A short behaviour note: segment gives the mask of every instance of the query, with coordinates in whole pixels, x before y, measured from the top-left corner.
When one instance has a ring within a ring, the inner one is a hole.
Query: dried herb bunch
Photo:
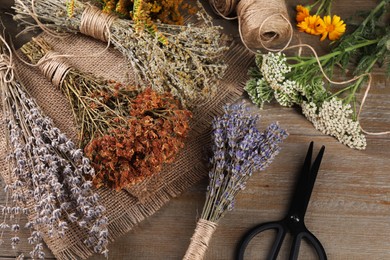
[[[86,154],[91,160],[96,173],[93,180],[95,186],[100,187],[104,185],[117,190],[133,185],[142,181],[147,177],[159,173],[164,163],[172,163],[175,156],[184,145],[184,140],[189,129],[189,121],[192,115],[190,111],[183,108],[179,100],[174,98],[169,92],[160,94],[148,88],[142,91],[132,86],[123,87],[120,83],[115,83],[100,79],[70,67],[68,72],[64,77],[60,88],[69,100],[80,128],[84,150]],[[33,63],[38,63],[50,48],[44,40],[35,40],[22,46],[22,51],[28,56]]]
[[[213,155],[210,161],[212,166],[209,175],[210,180],[205,204],[202,213],[201,218],[209,221],[216,222],[224,216],[226,212],[233,209],[236,195],[245,188],[247,182],[253,173],[264,170],[273,160],[280,150],[280,145],[287,136],[287,132],[281,128],[277,123],[273,123],[267,127],[265,131],[260,132],[257,127],[259,116],[250,114],[248,108],[242,103],[224,107],[225,114],[213,120],[213,145],[212,149]]]
[[[221,43],[221,34],[218,27],[212,25],[207,16],[202,12],[198,12],[199,19],[203,19],[204,27],[157,24],[158,30],[167,40],[166,45],[160,42],[161,37],[147,33],[138,33],[135,27],[135,23],[129,20],[115,19],[110,26],[109,31],[105,32],[106,38],[110,39],[111,43],[128,59],[140,79],[147,81],[145,86],[150,86],[158,92],[162,93],[166,91],[181,99],[182,104],[186,106],[194,105],[194,100],[207,99],[216,92],[216,82],[222,77],[226,67],[223,61],[222,56],[226,49]],[[55,31],[64,32],[79,32],[83,13],[88,5],[75,0],[72,16],[68,15],[67,8],[62,0],[35,0],[33,9],[30,0],[16,0],[14,8],[16,12],[15,19],[21,23],[31,28],[31,15],[38,19],[42,25]]]
[[[94,248],[95,252],[107,255],[108,232],[107,228],[108,220],[105,214],[105,207],[100,204],[99,195],[92,190],[92,182],[86,180],[84,176],[94,177],[94,170],[91,166],[90,162],[66,135],[53,125],[52,120],[45,115],[28,93],[22,84],[15,80],[12,68],[12,64],[9,52],[2,45],[0,60],[0,82],[4,114],[8,154],[7,160],[9,169],[8,174],[5,178],[7,182],[6,188],[7,198],[6,205],[0,207],[4,218],[0,224],[2,230],[9,228],[16,234],[11,239],[11,243],[14,248],[19,242],[18,232],[20,227],[18,222],[22,214],[29,214],[29,221],[25,227],[32,231],[28,241],[32,245],[31,258],[44,258],[42,243],[42,238],[60,238],[64,236],[71,223],[75,223],[86,230],[88,234],[85,244]],[[27,208],[31,209],[30,213]]]
[[[94,137],[103,135],[112,128],[118,127],[126,122],[129,113],[127,109],[131,100],[135,98],[138,93],[137,87],[126,85],[113,81],[103,79],[91,74],[83,72],[71,67],[65,75],[59,87],[70,103],[75,119],[79,126],[79,138],[81,147],[85,147]],[[29,58],[32,63],[36,64],[51,51],[51,48],[44,39],[34,39],[21,47],[21,51]]]
[[[162,23],[171,24],[183,25],[184,21],[183,13],[187,13],[192,14],[196,13],[196,7],[192,6],[187,3],[183,3],[183,0],[173,0],[165,1],[159,0],[155,1],[149,0],[94,0],[102,3],[102,7],[104,12],[115,13],[121,17],[128,18],[133,18],[134,12],[134,8],[137,4],[141,4],[141,7],[144,13],[146,13],[148,18],[152,21],[161,21]]]
[[[92,159],[94,168],[96,169],[96,176],[93,183],[98,187],[104,185],[108,186],[117,190],[133,185],[142,181],[147,177],[160,172],[163,164],[173,162],[177,153],[184,145],[184,141],[189,129],[189,120],[191,116],[190,111],[183,109],[178,101],[173,98],[171,94],[167,93],[160,95],[148,87],[134,99],[129,108],[131,117],[128,121],[126,126],[120,127],[100,137],[94,139],[86,146],[85,151],[88,156]]]
[[[257,67],[248,72],[252,78],[247,82],[246,89],[252,101],[260,106],[265,102],[269,102],[274,99],[283,106],[299,105],[302,109],[302,113],[312,122],[315,128],[326,134],[333,136],[342,143],[352,148],[361,150],[366,148],[366,140],[358,120],[359,109],[356,95],[368,78],[367,74],[372,72],[376,66],[386,66],[387,76],[390,77],[390,64],[389,60],[390,54],[389,44],[390,40],[390,28],[381,24],[381,19],[389,10],[389,0],[382,0],[377,5],[355,28],[352,32],[343,36],[328,54],[319,57],[309,56],[305,57],[297,56],[288,57],[280,53],[257,54],[256,60]],[[318,61],[327,75],[333,75],[338,66],[344,71],[353,71],[353,75],[360,76],[355,81],[334,91],[334,86],[325,79],[320,67]]]
[[[225,113],[221,116],[214,119],[212,124],[213,130],[212,136],[213,144],[212,150],[213,154],[210,161],[211,167],[209,174],[209,185],[204,206],[190,245],[183,259],[187,260],[194,259],[202,259],[212,235],[216,228],[219,220],[229,211],[231,211],[234,207],[236,197],[241,190],[245,189],[247,182],[254,173],[264,170],[271,163],[280,150],[280,144],[288,135],[286,131],[280,128],[277,123],[273,123],[267,127],[265,131],[261,132],[257,129],[256,125],[259,117],[250,114],[249,109],[242,103],[238,104],[230,105],[224,107]]]

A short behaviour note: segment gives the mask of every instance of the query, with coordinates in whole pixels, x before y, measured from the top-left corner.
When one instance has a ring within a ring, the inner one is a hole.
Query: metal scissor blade
[[[302,170],[297,183],[296,188],[291,204],[288,214],[292,217],[293,216],[298,219],[303,220],[308,205],[318,172],[324,152],[325,147],[323,145],[312,166],[311,167],[311,162],[314,144],[311,142],[308,150]]]

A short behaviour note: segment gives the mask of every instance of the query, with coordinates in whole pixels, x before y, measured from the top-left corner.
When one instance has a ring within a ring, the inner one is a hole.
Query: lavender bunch
[[[264,170],[273,160],[280,150],[279,144],[288,136],[287,132],[279,127],[278,123],[273,123],[267,127],[266,131],[260,132],[256,127],[259,116],[251,115],[243,103],[224,107],[225,115],[215,118],[212,125],[213,129],[213,156],[210,161],[212,166],[209,175],[210,180],[206,197],[206,201],[199,221],[191,242],[184,259],[202,259],[212,234],[216,227],[218,222],[226,213],[234,208],[235,200],[238,193],[245,188],[248,180],[253,173]]]
[[[28,241],[34,247],[30,253],[32,258],[44,258],[42,242],[43,237],[56,238],[62,238],[69,227],[69,223],[74,222],[88,230],[88,236],[85,242],[88,246],[93,247],[95,252],[107,255],[108,232],[107,228],[108,220],[105,214],[105,208],[100,204],[98,195],[92,189],[92,182],[83,176],[88,176],[92,179],[95,173],[89,161],[70,139],[57,128],[53,124],[52,120],[45,116],[34,100],[29,95],[24,86],[14,79],[12,68],[12,60],[4,48],[0,48],[0,82],[6,131],[7,146],[9,153],[7,160],[10,170],[5,178],[8,183],[5,188],[7,195],[6,205],[0,208],[3,220],[0,224],[1,231],[11,228],[15,235],[11,240],[11,244],[14,248],[20,242],[16,232],[20,229],[18,222],[21,214],[29,214],[29,221],[25,226],[32,231]],[[31,209],[31,213],[26,209]]]

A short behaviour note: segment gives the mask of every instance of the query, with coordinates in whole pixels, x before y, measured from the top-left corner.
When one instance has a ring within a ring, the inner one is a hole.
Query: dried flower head
[[[350,119],[353,112],[349,104],[344,105],[341,100],[334,98],[322,103],[321,107],[317,107],[313,102],[302,102],[302,112],[306,117],[310,121],[313,123],[314,127],[325,134],[333,136],[342,143],[352,148],[362,150],[366,148],[366,139],[361,130],[359,123]]]
[[[96,170],[96,175],[93,181],[97,187],[104,185],[117,190],[133,185],[142,181],[147,177],[159,173],[164,163],[172,163],[180,148],[184,147],[184,141],[189,129],[189,120],[191,116],[191,112],[182,108],[179,101],[174,99],[170,93],[159,94],[149,88],[137,96],[132,102],[129,108],[129,112],[131,116],[128,120],[127,124],[108,133],[102,136],[94,138],[85,148],[86,154],[92,159],[93,165]]]
[[[252,78],[247,83],[245,88],[251,100],[256,104],[261,107],[264,102],[269,102],[274,99],[281,105],[289,107],[295,105],[301,106],[304,114],[313,124],[315,128],[326,134],[336,137],[342,143],[350,147],[358,149],[364,149],[366,145],[366,141],[358,123],[353,118],[353,112],[348,104],[342,105],[342,101],[336,97],[332,98],[332,93],[325,89],[322,76],[308,74],[307,71],[313,70],[313,64],[306,64],[301,67],[288,63],[284,54],[278,53],[271,53],[263,55],[257,55],[256,60],[257,68],[252,69],[249,74]]]
[[[342,19],[338,16],[337,15],[333,15],[333,17],[329,16],[324,16],[323,20],[325,25],[324,30],[322,33],[321,41],[326,39],[327,35],[329,38],[329,40],[333,41],[338,39],[345,33],[346,29],[346,25]]]
[[[314,35],[319,35],[323,33],[325,29],[325,24],[321,17],[317,15],[313,15],[307,17],[302,21],[297,24],[299,31]]]
[[[296,8],[297,13],[296,18],[296,20],[298,23],[304,21],[305,18],[310,16],[309,12],[311,11],[306,7],[301,5],[297,5]]]

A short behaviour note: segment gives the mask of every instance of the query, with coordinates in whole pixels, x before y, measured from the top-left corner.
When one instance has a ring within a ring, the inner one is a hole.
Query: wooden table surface
[[[376,136],[367,136],[367,149],[363,151],[352,150],[339,143],[333,138],[322,134],[313,128],[312,124],[305,119],[296,108],[283,108],[276,104],[267,105],[260,112],[264,126],[273,121],[278,121],[291,134],[282,146],[282,150],[272,165],[265,171],[252,177],[246,189],[238,196],[235,209],[227,214],[220,222],[207,252],[206,259],[233,259],[236,245],[246,231],[257,224],[282,218],[286,212],[295,181],[310,141],[315,141],[315,154],[323,144],[327,146],[306,216],[306,225],[323,243],[329,259],[377,260],[390,258],[390,135]],[[110,259],[180,259],[185,253],[204,203],[207,179],[187,191],[177,198],[172,199],[168,204],[133,230],[110,245]],[[374,81],[363,112],[361,116],[361,124],[366,130],[373,131],[390,130],[390,81],[385,76],[383,70],[379,69],[373,75]],[[357,10],[366,10],[374,6],[377,1],[371,0],[346,0],[334,2],[334,12],[348,18]],[[264,235],[250,245],[245,259],[264,259],[269,240]],[[17,32],[16,25],[6,15],[13,0],[0,0],[1,16],[6,26],[13,33]],[[304,244],[301,250],[300,259],[316,259],[308,245]],[[0,259],[14,258],[15,253],[3,244],[0,248]],[[227,31],[236,33],[236,22],[218,20],[216,22],[224,25]],[[287,259],[287,248],[283,247],[280,259]],[[18,47],[30,37],[26,37],[15,40]],[[299,1],[288,1],[288,7],[292,10]],[[0,205],[4,200],[4,192],[0,190]],[[104,259],[98,255],[89,259]],[[47,258],[54,257],[47,250]],[[325,48],[323,43],[316,48]]]

